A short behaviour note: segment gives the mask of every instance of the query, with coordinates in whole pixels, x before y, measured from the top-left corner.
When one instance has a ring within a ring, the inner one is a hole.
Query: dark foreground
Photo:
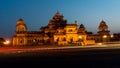
[[[97,49],[92,50],[88,50],[86,51],[77,49],[72,52],[73,51],[59,52],[61,51],[57,52],[52,52],[54,53],[50,52],[49,53],[47,52],[37,52],[21,53],[4,53],[6,54],[2,53],[0,55],[0,67],[10,67],[10,68],[12,67],[19,68],[17,67],[22,68],[36,68],[40,67],[42,68],[47,67],[47,68],[51,67],[50,68],[54,67],[56,68],[60,67],[63,68],[65,67],[70,68],[68,67],[74,68],[72,67],[77,68],[120,68],[120,49],[103,49],[105,50],[101,49],[97,50]],[[73,49],[68,49],[71,50]]]

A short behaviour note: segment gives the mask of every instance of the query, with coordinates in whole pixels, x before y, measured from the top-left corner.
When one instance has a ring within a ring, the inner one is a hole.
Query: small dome
[[[17,22],[17,25],[20,25],[25,24],[23,19],[19,19]]]
[[[84,28],[85,29],[84,25],[82,23],[79,28],[79,29]]]
[[[26,27],[26,24],[25,24],[23,19],[19,19],[17,22],[16,26],[22,25]]]
[[[85,34],[86,33],[86,29],[82,23],[79,27],[78,33],[82,33]]]
[[[27,31],[27,27],[26,24],[25,24],[23,19],[19,19],[17,22],[16,27],[16,31],[18,32],[23,31]]]

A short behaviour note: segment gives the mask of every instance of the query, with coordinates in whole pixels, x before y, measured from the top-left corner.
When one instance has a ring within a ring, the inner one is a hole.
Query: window
[[[69,29],[68,32],[72,32],[72,29]]]

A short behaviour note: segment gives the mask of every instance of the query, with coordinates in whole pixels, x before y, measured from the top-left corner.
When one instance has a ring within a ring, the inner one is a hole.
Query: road
[[[67,66],[67,68],[69,67],[76,68],[76,67],[81,68],[120,68],[120,44],[106,44],[102,45],[98,45],[84,46],[75,46],[59,47],[48,47],[32,48],[4,48],[0,48],[0,60],[1,66],[8,67],[13,66],[11,67],[15,67],[16,65],[20,67],[33,67],[31,68],[39,67],[43,67],[41,66],[48,67],[46,66],[52,67],[56,67],[55,65],[59,66],[57,67],[62,67]]]
[[[96,50],[101,49],[120,49],[120,44],[116,44],[118,43],[114,44],[106,44],[100,45],[98,44],[94,45],[80,46],[47,46],[33,47],[1,47],[0,49],[0,53],[18,53],[31,52],[66,52],[79,51],[77,50],[83,51],[94,50],[98,49]]]

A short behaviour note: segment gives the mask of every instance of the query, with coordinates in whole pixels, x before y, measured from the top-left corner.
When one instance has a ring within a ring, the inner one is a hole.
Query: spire
[[[58,10],[56,14],[60,14]]]

